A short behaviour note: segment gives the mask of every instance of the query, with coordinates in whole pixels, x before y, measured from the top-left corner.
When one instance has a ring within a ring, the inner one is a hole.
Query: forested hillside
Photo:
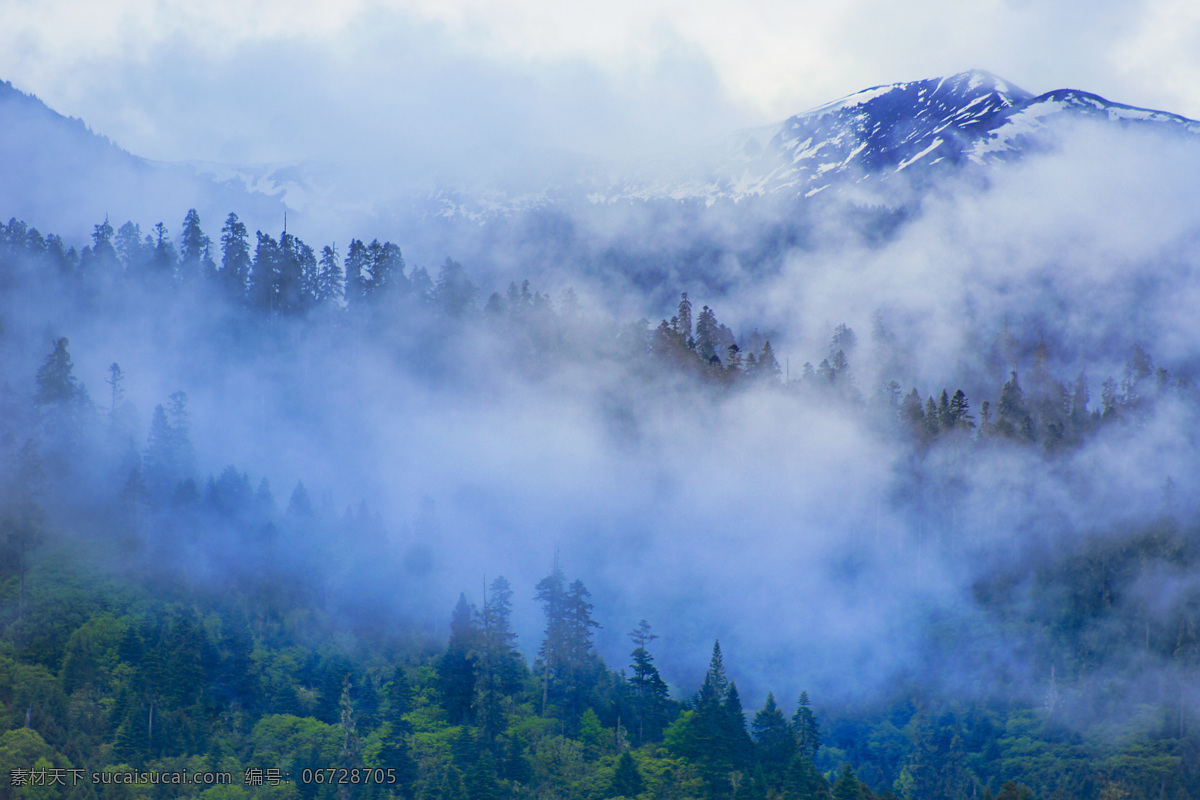
[[[972,320],[978,360],[958,385],[932,386],[882,310],[868,333],[835,323],[824,351],[782,358],[770,333],[722,324],[714,309],[685,293],[661,323],[623,318],[567,288],[477,287],[468,268],[448,258],[434,273],[406,264],[398,245],[376,240],[314,249],[289,232],[254,235],[231,213],[214,239],[191,211],[175,240],[165,226],[99,223],[81,252],[14,219],[0,227],[0,536],[0,685],[4,797],[309,798],[750,800],[1004,798],[1199,798],[1200,526],[1188,460],[1200,399],[1187,365],[1158,364],[1144,342],[1121,341],[1118,372],[1080,362],[1036,321]],[[692,556],[717,542],[716,564]],[[180,774],[224,784],[182,785]]]

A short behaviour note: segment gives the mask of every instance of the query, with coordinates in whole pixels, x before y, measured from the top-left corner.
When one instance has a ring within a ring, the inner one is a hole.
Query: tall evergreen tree
[[[131,221],[126,221],[117,232],[114,239],[114,247],[127,273],[132,274],[139,274],[145,270],[147,257],[140,227]]]
[[[821,739],[818,722],[810,707],[810,702],[806,691],[801,691],[797,705],[797,709],[792,718],[793,731],[797,741],[799,755],[804,759],[813,760],[821,744]]]
[[[178,260],[175,248],[168,236],[166,226],[160,221],[154,227],[153,248],[150,261],[153,273],[161,279],[175,277]]]
[[[730,754],[732,767],[736,770],[746,771],[750,766],[753,759],[754,747],[746,728],[745,714],[740,700],[740,696],[734,681],[730,681],[723,703],[726,717],[724,737]]]
[[[1007,437],[1032,441],[1034,437],[1032,419],[1025,404],[1024,393],[1019,383],[1017,373],[1012,370],[1010,380],[1004,384],[996,407],[998,418],[996,425],[996,432]]]
[[[476,610],[468,603],[465,594],[461,594],[451,617],[450,639],[445,653],[437,666],[443,706],[452,725],[472,722],[478,657],[479,631],[476,622]]]
[[[644,789],[644,783],[635,761],[628,751],[625,751],[618,760],[617,765],[605,796],[609,798],[636,798]]]
[[[536,585],[536,599],[542,603],[546,622],[543,642],[539,650],[543,692],[541,714],[546,715],[552,683],[557,684],[565,670],[568,630],[566,592],[566,576],[560,567],[556,553],[551,573]]]
[[[270,236],[256,231],[257,243],[249,281],[248,296],[251,306],[263,312],[274,311],[277,307],[277,298],[280,252],[279,244]]]
[[[855,775],[853,770],[849,764],[845,764],[841,774],[832,791],[834,800],[866,800],[862,785]]]
[[[781,368],[777,361],[769,340],[765,341],[761,352],[757,360],[757,373],[764,379],[772,383],[777,383],[780,379],[782,372]]]
[[[104,275],[113,273],[119,270],[120,266],[117,253],[112,243],[114,231],[106,216],[104,222],[94,226],[92,237],[93,241],[91,248],[85,248],[81,261],[81,270],[86,273],[91,273]]]
[[[228,297],[233,300],[240,301],[245,297],[251,273],[252,263],[249,247],[247,229],[235,213],[229,213],[222,231],[221,244],[222,258],[221,283]]]
[[[351,239],[344,264],[345,299],[348,305],[354,306],[366,297],[369,278],[370,259],[367,247],[361,240]]]
[[[435,301],[444,313],[452,319],[464,316],[474,309],[479,290],[469,279],[463,266],[448,257],[440,269],[435,291]]]
[[[788,764],[797,751],[796,739],[786,719],[776,703],[773,694],[769,692],[764,706],[755,716],[752,727],[758,763],[761,765],[769,786],[778,788]]]
[[[635,721],[639,745],[647,741],[657,740],[666,724],[669,690],[661,677],[646,646],[657,637],[646,620],[641,620],[638,626],[629,635],[636,647],[632,652],[633,662],[631,666],[632,674],[629,680],[634,696]]]
[[[708,795],[715,798],[726,798],[730,792],[730,776],[741,758],[740,741],[733,733],[732,710],[727,703],[730,685],[725,673],[719,641],[715,643],[709,667],[695,700],[693,713],[689,721],[686,755],[697,761]],[[746,734],[742,720],[742,734]]]
[[[339,300],[343,297],[344,289],[344,275],[335,246],[327,246],[323,248],[319,265],[319,277],[316,289],[316,298],[318,302],[335,301]]]
[[[370,277],[366,284],[367,295],[378,296],[395,287],[407,285],[407,279],[404,274],[405,263],[399,247],[391,242],[380,243],[375,240],[367,247],[370,267]]]
[[[477,688],[480,723],[487,737],[494,737],[505,728],[504,699],[520,690],[522,663],[516,648],[516,635],[512,630],[510,621],[512,592],[510,583],[501,575],[493,580],[480,617],[480,638]]]
[[[85,424],[85,417],[91,405],[87,391],[74,376],[72,359],[68,351],[69,340],[64,337],[55,340],[53,349],[37,372],[36,379],[35,405],[39,413],[43,432],[46,437],[47,456],[53,462],[63,457],[83,439]]]
[[[201,277],[210,277],[212,272],[215,272],[210,253],[211,239],[202,231],[198,212],[193,207],[186,214],[181,235],[179,257],[179,271],[182,279],[189,280]]]
[[[720,329],[714,312],[706,304],[702,309],[696,320],[695,332],[696,352],[705,363],[718,356],[718,349],[720,345]]]
[[[291,234],[284,231],[281,236],[278,249],[277,270],[276,309],[284,314],[296,314],[304,310],[305,306],[304,292],[305,288],[304,263],[301,248],[305,246]]]

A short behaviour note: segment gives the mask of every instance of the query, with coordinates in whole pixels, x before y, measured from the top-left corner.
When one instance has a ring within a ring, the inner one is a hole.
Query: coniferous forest
[[[685,800],[1200,799],[1200,525],[1187,458],[1200,402],[1189,364],[1160,361],[1141,340],[1115,341],[1096,363],[1033,316],[962,319],[973,363],[930,364],[878,309],[868,330],[830,319],[824,348],[784,355],[772,333],[719,321],[714,300],[683,291],[658,323],[610,310],[569,286],[477,286],[471,268],[448,258],[433,270],[409,264],[391,241],[310,247],[292,233],[252,235],[234,213],[211,235],[193,210],[178,231],[101,221],[80,249],[15,219],[0,227],[0,627],[0,792],[11,798],[405,798],[409,800]],[[957,375],[960,383],[935,386],[926,375]]]

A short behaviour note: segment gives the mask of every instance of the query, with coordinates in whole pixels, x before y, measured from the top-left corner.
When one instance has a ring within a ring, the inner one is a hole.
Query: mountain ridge
[[[580,156],[539,172],[535,180],[495,179],[419,186],[399,180],[379,184],[373,197],[334,165],[315,161],[239,165],[198,162],[161,163],[141,158],[89,129],[83,120],[65,117],[6,81],[0,83],[0,158],[14,166],[0,181],[0,216],[20,216],[63,229],[86,229],[106,215],[149,224],[168,212],[168,221],[197,206],[210,224],[235,209],[255,225],[280,218],[285,208],[300,218],[331,218],[347,229],[359,219],[410,230],[422,220],[439,219],[452,224],[480,225],[554,208],[580,214],[595,206],[654,203],[737,204],[763,197],[798,203],[825,193],[858,205],[902,205],[947,173],[985,170],[1057,146],[1055,135],[1069,119],[1200,136],[1200,123],[1179,115],[1111,101],[1080,89],[1057,89],[1037,95],[982,69],[949,76],[873,86],[767,125],[736,131],[697,146],[678,148],[621,164]]]

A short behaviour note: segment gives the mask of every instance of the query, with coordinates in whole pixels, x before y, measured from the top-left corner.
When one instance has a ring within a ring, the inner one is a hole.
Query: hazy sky
[[[0,0],[0,76],[143,156],[167,160],[284,160],[315,155],[407,153],[488,155],[516,145],[611,153],[669,147],[673,137],[701,138],[778,119],[871,85],[943,75],[971,68],[985,68],[1035,93],[1065,86],[1093,91],[1114,100],[1200,117],[1200,7],[1192,0],[1116,2],[986,0],[982,2],[853,0],[838,4],[796,1],[620,0],[585,5],[531,0],[351,0],[335,4],[313,0],[215,0],[201,4],[164,0]]]

